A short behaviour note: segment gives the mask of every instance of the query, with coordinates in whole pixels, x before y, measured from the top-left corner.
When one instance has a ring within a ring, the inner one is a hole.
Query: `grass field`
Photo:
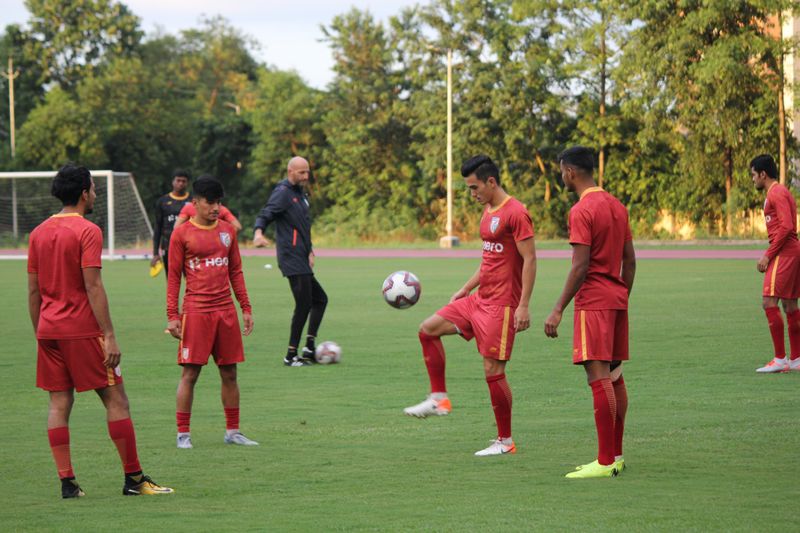
[[[558,340],[545,339],[541,325],[565,279],[568,261],[541,260],[532,305],[533,329],[518,336],[508,375],[514,395],[514,437],[520,452],[513,456],[478,458],[471,455],[496,435],[488,394],[475,346],[455,337],[446,340],[449,391],[455,408],[451,416],[422,421],[403,416],[401,409],[422,399],[428,386],[416,335],[416,326],[446,300],[476,268],[475,260],[326,259],[318,261],[317,274],[331,299],[320,337],[341,343],[345,353],[339,366],[288,369],[281,365],[292,304],[288,285],[276,269],[264,270],[264,259],[247,258],[245,271],[257,328],[244,342],[248,361],[240,367],[243,431],[262,444],[256,448],[235,448],[222,444],[224,423],[215,368],[207,368],[198,385],[192,421],[194,450],[175,449],[174,394],[180,369],[175,364],[176,343],[164,333],[164,279],[149,279],[145,261],[105,263],[104,277],[123,354],[123,373],[131,403],[142,465],[158,482],[177,488],[173,497],[122,498],[120,461],[107,435],[101,404],[92,392],[78,395],[71,422],[73,463],[87,498],[62,501],[45,430],[47,396],[34,387],[35,346],[27,311],[24,261],[0,261],[0,290],[7,307],[0,322],[3,344],[0,366],[0,400],[3,406],[0,439],[0,522],[2,530],[102,531],[126,529],[180,531],[269,531],[404,530],[447,531],[529,530],[791,531],[797,528],[795,507],[800,496],[798,391],[800,374],[757,375],[752,371],[771,357],[767,324],[759,305],[761,280],[752,261],[640,261],[631,308],[631,360],[625,372],[630,397],[625,454],[628,469],[616,480],[567,481],[563,477],[574,465],[592,460],[596,451],[590,392],[581,369],[571,366],[571,309]],[[404,268],[418,274],[425,288],[419,305],[397,312],[381,301],[379,287],[386,274]]]

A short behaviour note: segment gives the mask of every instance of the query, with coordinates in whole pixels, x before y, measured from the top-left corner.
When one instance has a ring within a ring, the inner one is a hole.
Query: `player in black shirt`
[[[150,264],[154,267],[159,260],[163,261],[165,275],[168,271],[168,254],[170,237],[177,217],[184,205],[192,199],[187,190],[190,179],[188,172],[176,169],[173,173],[172,188],[171,192],[160,197],[156,203],[156,222],[153,235],[153,257]]]

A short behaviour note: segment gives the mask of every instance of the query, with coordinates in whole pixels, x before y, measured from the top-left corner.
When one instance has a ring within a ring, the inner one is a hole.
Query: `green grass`
[[[418,402],[428,390],[415,329],[475,270],[475,260],[319,259],[317,272],[331,299],[320,337],[343,345],[343,363],[334,366],[292,369],[281,366],[292,305],[288,285],[276,269],[264,270],[264,259],[247,258],[244,266],[256,320],[255,333],[244,341],[248,361],[240,367],[243,431],[262,444],[256,448],[226,447],[222,442],[224,421],[219,399],[219,380],[213,366],[207,368],[198,383],[192,422],[194,450],[175,449],[174,396],[178,377],[173,340],[164,334],[164,279],[148,279],[146,261],[106,262],[104,276],[123,353],[123,369],[144,468],[159,482],[177,488],[173,497],[124,498],[120,495],[122,476],[116,451],[107,436],[102,407],[93,393],[78,394],[71,422],[73,465],[88,496],[78,501],[62,501],[45,431],[47,397],[35,387],[35,343],[27,315],[24,262],[0,261],[0,291],[8,305],[2,321],[0,469],[0,518],[3,530],[104,531],[127,529],[180,531],[377,530],[471,531],[509,530],[691,530],[786,531],[796,528],[795,506],[800,493],[797,447],[800,428],[797,394],[800,374],[763,376],[752,371],[769,358],[770,342],[760,303],[761,278],[750,261],[641,261],[630,312],[632,360],[625,369],[630,398],[625,455],[629,468],[618,480],[567,481],[562,476],[575,465],[593,459],[596,450],[590,393],[581,369],[571,366],[571,310],[557,340],[545,339],[540,327],[565,279],[567,260],[540,261],[532,308],[534,329],[518,336],[508,373],[514,396],[514,437],[520,451],[514,456],[479,459],[471,456],[494,436],[494,423],[476,347],[457,338],[446,339],[449,390],[455,408],[451,416],[422,421],[402,416],[402,407]],[[395,311],[381,301],[379,287],[385,275],[396,269],[410,269],[423,280],[423,299],[411,310]]]

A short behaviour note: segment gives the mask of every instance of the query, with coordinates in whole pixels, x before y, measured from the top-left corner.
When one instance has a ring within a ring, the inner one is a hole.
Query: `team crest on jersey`
[[[231,241],[231,236],[229,233],[225,232],[220,232],[219,236],[221,241],[224,246],[229,247],[230,247]]]
[[[500,217],[498,216],[494,216],[491,218],[490,225],[490,232],[495,233],[499,226],[500,222]]]

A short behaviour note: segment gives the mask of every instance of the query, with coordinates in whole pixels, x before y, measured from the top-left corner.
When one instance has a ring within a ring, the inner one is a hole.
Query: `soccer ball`
[[[338,363],[340,360],[342,351],[340,346],[336,343],[332,341],[324,341],[316,347],[315,356],[316,361],[320,364],[329,364]]]
[[[383,283],[383,295],[386,302],[391,306],[400,309],[405,309],[412,306],[417,303],[421,295],[421,286],[419,280],[413,273],[406,271],[398,271],[389,275]]]

